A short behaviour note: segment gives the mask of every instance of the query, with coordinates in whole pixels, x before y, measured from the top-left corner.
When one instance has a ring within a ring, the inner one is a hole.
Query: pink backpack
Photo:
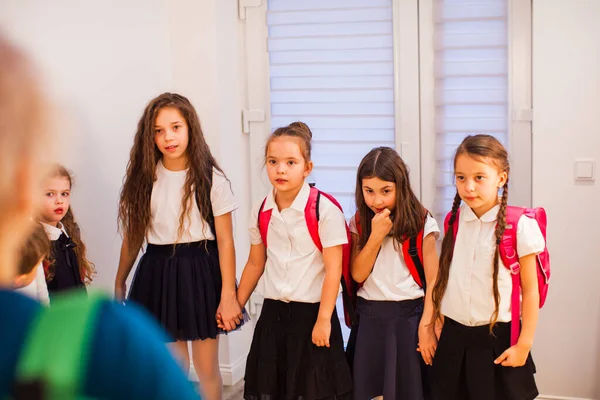
[[[349,242],[343,246],[342,269],[342,275],[341,282],[343,290],[342,293],[346,326],[351,327],[357,323],[355,311],[356,303],[356,298],[351,295],[357,291],[353,287],[357,284],[352,280],[350,270],[351,236],[348,225],[346,223],[346,234]],[[319,251],[322,252],[323,248],[319,235],[318,227],[319,217],[319,204],[321,195],[324,196],[343,212],[342,208],[338,201],[332,196],[319,190],[311,185],[309,197],[304,212],[308,230],[313,242]],[[267,239],[268,228],[272,213],[272,209],[268,210],[264,210],[265,198],[260,207],[258,215],[258,226],[264,246],[268,248]]]
[[[546,241],[547,215],[545,211],[542,207],[534,208],[527,208],[507,206],[506,213],[506,227],[499,248],[499,253],[502,261],[505,267],[510,270],[512,278],[512,284],[511,307],[512,312],[511,335],[511,345],[516,344],[520,333],[521,288],[519,256],[517,253],[517,230],[519,218],[523,215],[536,220],[538,224],[545,241]],[[543,251],[537,255],[537,273],[540,302],[539,307],[542,308],[545,302],[547,295],[550,277],[550,256],[546,245]],[[458,209],[453,227],[454,237],[457,237],[460,209]],[[451,212],[447,214],[444,222],[445,232],[448,232],[448,223],[451,216]]]

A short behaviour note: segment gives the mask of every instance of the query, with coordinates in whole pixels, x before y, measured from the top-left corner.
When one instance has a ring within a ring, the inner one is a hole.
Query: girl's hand
[[[428,325],[423,321],[419,324],[418,335],[418,339],[419,341],[417,351],[419,351],[426,365],[432,365],[435,354],[437,347],[437,340],[433,325]]]
[[[243,318],[242,310],[238,302],[235,294],[228,296],[222,297],[216,315],[217,323],[218,327],[227,331],[234,330],[241,322]]]
[[[116,281],[115,284],[114,293],[114,297],[117,302],[122,302],[125,300],[126,290],[126,283],[125,281],[121,282]]]
[[[525,346],[517,344],[512,346],[503,352],[494,362],[495,364],[499,364],[506,367],[520,367],[524,365],[528,357],[530,351],[530,347]]]
[[[393,227],[393,223],[390,218],[390,209],[386,209],[380,213],[376,214],[371,221],[372,227],[371,233],[371,237],[379,241],[383,241],[383,240],[389,233]]]
[[[314,326],[312,334],[312,341],[316,346],[321,347],[325,346],[330,348],[330,340],[329,342],[331,331],[331,321],[328,319],[318,319]]]

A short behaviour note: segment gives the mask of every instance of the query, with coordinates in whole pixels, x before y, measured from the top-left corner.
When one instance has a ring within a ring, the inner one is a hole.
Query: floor
[[[242,400],[243,398],[243,394],[244,382],[243,380],[232,386],[224,386],[223,391],[223,400]]]

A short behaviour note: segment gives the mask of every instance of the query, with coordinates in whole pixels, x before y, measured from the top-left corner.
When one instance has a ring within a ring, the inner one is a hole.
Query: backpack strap
[[[322,252],[323,248],[319,235],[318,224],[320,218],[319,211],[319,207],[321,192],[315,187],[311,186],[310,188],[309,197],[305,207],[305,218],[308,230],[313,242],[319,251]],[[331,196],[323,192],[325,196],[341,210],[341,207],[337,201]]]
[[[52,307],[43,309],[34,321],[24,345],[16,372],[15,400],[25,399],[54,400],[74,400],[84,385],[91,345],[99,315],[98,310],[101,304],[107,299],[105,295],[95,292],[88,293],[81,291],[79,292],[60,296],[53,300]]]
[[[342,262],[342,275],[341,279],[342,291],[342,298],[347,315],[345,315],[347,325],[352,326],[356,325],[358,320],[355,309],[355,301],[354,297],[355,293],[354,282],[352,281],[350,269],[351,236],[347,224],[345,224],[347,238],[349,243],[343,247]],[[321,195],[325,196],[328,200],[334,204],[339,210],[343,212],[343,208],[337,200],[328,193],[322,192],[311,184],[309,196],[305,209],[305,218],[310,235],[317,249],[322,253],[323,249],[319,234],[319,228],[318,224],[320,219],[319,208]]]
[[[264,211],[264,207],[267,199],[266,196],[259,209],[258,215],[258,219],[257,223],[260,233],[262,241],[265,247],[267,247],[267,239],[268,227],[271,219],[272,213],[272,209]]]
[[[405,263],[411,275],[417,284],[425,291],[426,289],[426,280],[423,262],[423,244],[424,226],[417,235],[409,238],[402,243],[402,251]]]
[[[507,206],[506,211],[506,226],[500,243],[498,244],[499,248],[499,254],[504,265],[511,273],[512,282],[511,305],[511,346],[517,343],[520,331],[521,291],[520,268],[519,257],[517,253],[517,231],[519,219],[528,210],[520,207]]]

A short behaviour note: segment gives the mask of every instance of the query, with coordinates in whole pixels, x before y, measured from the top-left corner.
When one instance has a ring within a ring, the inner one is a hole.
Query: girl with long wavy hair
[[[188,342],[191,342],[193,364],[199,379],[204,399],[215,400],[221,398],[222,384],[218,360],[218,335],[242,325],[246,316],[236,299],[235,274],[235,257],[232,222],[232,213],[238,206],[226,176],[211,153],[202,131],[198,115],[188,99],[178,94],[165,93],[150,101],[139,121],[120,197],[119,220],[123,236],[120,261],[115,284],[116,299],[125,299],[126,280],[143,245],[147,243],[144,254],[137,267],[128,299],[144,306],[162,325],[170,335],[172,351],[181,359],[185,372],[189,367]],[[223,330],[217,326],[217,319],[223,323]]]

